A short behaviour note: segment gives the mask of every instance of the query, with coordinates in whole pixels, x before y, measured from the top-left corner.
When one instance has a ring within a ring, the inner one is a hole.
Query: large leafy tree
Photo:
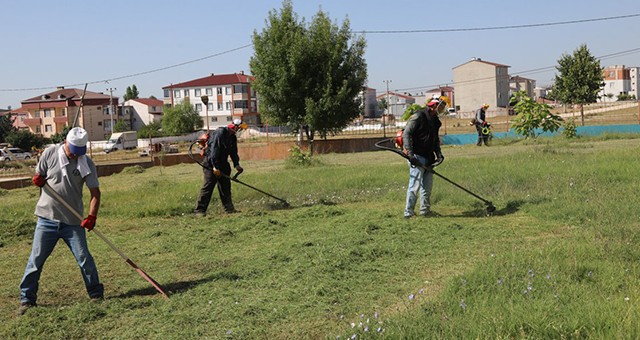
[[[131,85],[133,86],[128,86],[125,92],[124,99],[126,101],[131,99],[135,99],[139,98],[139,92],[135,84]]]
[[[0,116],[0,142],[5,142],[7,137],[11,132],[15,130],[12,119],[10,114],[5,114],[7,115]]]
[[[584,104],[597,102],[598,94],[604,85],[603,78],[603,69],[600,65],[600,61],[590,54],[590,52],[584,43],[574,51],[572,55],[564,54],[558,61],[557,69],[559,73],[555,78],[555,82],[553,86],[553,92],[554,98],[566,104],[577,104],[580,108],[582,126],[584,124]]]
[[[256,77],[252,87],[259,93],[262,113],[270,124],[277,125],[286,125],[294,132],[304,131],[311,142],[316,132],[321,136],[338,133],[360,114],[360,102],[358,96],[366,80],[366,63],[364,59],[364,52],[366,45],[364,38],[352,35],[347,19],[340,26],[332,23],[328,15],[320,10],[308,25],[294,13],[291,1],[285,0],[279,12],[272,10],[269,14],[265,27],[261,33],[254,31],[253,40],[255,52],[250,61],[251,72]]]
[[[23,150],[31,150],[33,146],[36,148],[40,148],[49,142],[50,140],[47,138],[34,134],[27,130],[14,130],[7,136],[6,141],[15,147],[21,148]]]
[[[200,128],[203,126],[203,122],[195,108],[187,99],[171,108],[167,108],[164,110],[162,122],[162,129],[166,135],[178,135],[188,133]]]

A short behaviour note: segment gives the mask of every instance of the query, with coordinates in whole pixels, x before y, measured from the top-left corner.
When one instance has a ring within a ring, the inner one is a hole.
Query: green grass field
[[[19,317],[14,314],[19,304],[18,286],[29,254],[38,188],[0,191],[0,338],[227,338],[231,339],[380,338],[424,339],[429,338],[639,338],[640,262],[640,139],[610,137],[571,141],[555,138],[535,142],[505,141],[492,147],[444,146],[445,162],[436,171],[492,201],[498,210],[487,218],[484,203],[436,177],[432,196],[433,210],[442,217],[403,219],[402,214],[408,177],[407,165],[401,157],[387,151],[317,156],[320,164],[307,168],[288,168],[283,161],[244,162],[245,172],[239,179],[292,203],[290,208],[244,186],[233,184],[234,201],[239,214],[224,215],[216,192],[207,217],[199,218],[190,215],[202,180],[201,168],[193,164],[143,170],[130,168],[120,174],[101,178],[102,202],[97,228],[170,293],[171,299],[164,299],[96,235],[89,234],[89,243],[105,287],[105,302],[89,302],[79,271],[70,251],[61,242],[49,259],[40,282],[39,306]]]

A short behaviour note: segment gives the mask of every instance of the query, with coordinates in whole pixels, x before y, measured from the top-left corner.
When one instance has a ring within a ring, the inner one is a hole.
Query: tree
[[[514,96],[515,101],[514,110],[517,114],[513,126],[517,134],[522,135],[526,138],[537,138],[537,134],[536,129],[542,129],[543,132],[554,132],[559,129],[563,120],[560,116],[551,113],[551,107],[547,104],[537,102],[533,99],[527,96],[526,91],[517,91]]]
[[[193,105],[192,106],[188,100],[186,100],[181,103],[176,105],[172,108],[168,108],[164,110],[162,122],[162,129],[166,135],[178,135],[191,132],[202,127],[203,123],[201,118]]]
[[[313,18],[308,28],[304,21],[300,22],[290,0],[285,0],[279,13],[274,10],[270,11],[265,27],[260,34],[255,30],[253,35],[254,53],[250,60],[250,69],[255,78],[252,86],[260,95],[261,112],[272,125],[287,125],[294,133],[305,132],[310,143],[313,141],[316,131],[321,137],[339,132],[360,114],[360,101],[357,97],[364,85],[366,78],[366,64],[364,58],[365,41],[363,37],[352,36],[348,19],[339,27],[331,22],[327,14],[320,10]]]
[[[57,133],[51,136],[51,139],[52,143],[61,143],[66,137],[66,136],[71,128],[67,125],[65,125],[62,130],[61,133]]]
[[[32,147],[40,148],[49,142],[49,139],[38,135],[36,135],[27,130],[14,130],[7,136],[6,141],[15,147],[21,148],[23,150],[31,150]]]
[[[560,74],[555,76],[555,83],[553,87],[554,98],[566,104],[576,104],[580,105],[581,121],[584,127],[584,104],[597,102],[598,97],[598,93],[604,85],[603,78],[603,69],[600,65],[600,61],[591,55],[586,45],[583,44],[570,55],[564,54],[558,61],[559,66],[556,67]]]
[[[8,135],[15,130],[12,119],[11,118],[11,114],[5,114],[7,115],[0,116],[0,142],[5,142]]]
[[[138,132],[138,136],[141,138],[159,137],[162,136],[162,132],[160,131],[162,127],[161,123],[157,122],[152,122],[147,125],[142,126]]]
[[[124,98],[124,102],[125,101],[132,99],[136,99],[139,98],[139,93],[135,84],[130,87],[128,86],[125,92]]]
[[[114,132],[119,132],[128,131],[129,129],[129,127],[126,121],[122,119],[119,119],[114,125]]]

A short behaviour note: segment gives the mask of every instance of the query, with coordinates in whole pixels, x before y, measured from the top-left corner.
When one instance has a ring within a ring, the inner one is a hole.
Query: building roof
[[[518,75],[510,77],[510,81],[521,81],[523,80],[536,81],[533,79],[520,76],[516,76]]]
[[[414,98],[414,97],[398,93],[392,91],[388,91],[389,95],[393,96],[402,97],[400,98],[410,99]],[[387,92],[385,92],[382,94],[375,97],[377,98],[384,98],[387,96]]]
[[[485,61],[479,58],[473,58],[473,59],[467,62],[457,66],[453,67],[453,69],[455,69],[464,65],[474,62],[478,62],[494,66],[495,67],[511,67],[508,65],[506,65],[493,62]]]
[[[133,99],[130,100],[132,100],[143,104],[149,106],[161,106],[163,105],[163,101],[161,100],[150,98],[137,98]]]
[[[188,81],[180,83],[164,86],[163,89],[178,88],[203,87],[207,86],[226,85],[242,83],[248,83],[255,78],[246,74],[242,73],[222,74],[218,75],[212,74],[209,76]]]
[[[441,92],[441,91],[448,92],[452,92],[454,91],[454,87],[448,86],[440,86],[442,87],[435,88],[425,91],[426,93]]]
[[[59,88],[58,90],[25,100],[20,103],[50,102],[55,101],[78,100],[82,97],[83,90],[71,88],[69,89]],[[83,99],[109,99],[109,96],[101,93],[86,91]]]

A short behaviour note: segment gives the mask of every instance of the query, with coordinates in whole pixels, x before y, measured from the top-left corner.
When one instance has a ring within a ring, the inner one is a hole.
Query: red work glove
[[[94,228],[96,221],[96,216],[92,215],[88,215],[83,221],[82,220],[81,227],[86,229],[89,231],[90,231]]]
[[[216,177],[220,177],[222,173],[221,172],[219,169],[213,168],[213,172]]]
[[[38,173],[37,174],[33,176],[32,180],[33,184],[39,187],[43,187],[46,183],[47,182],[45,177]]]
[[[485,126],[489,123],[485,122],[487,121],[483,121],[482,125]]]

